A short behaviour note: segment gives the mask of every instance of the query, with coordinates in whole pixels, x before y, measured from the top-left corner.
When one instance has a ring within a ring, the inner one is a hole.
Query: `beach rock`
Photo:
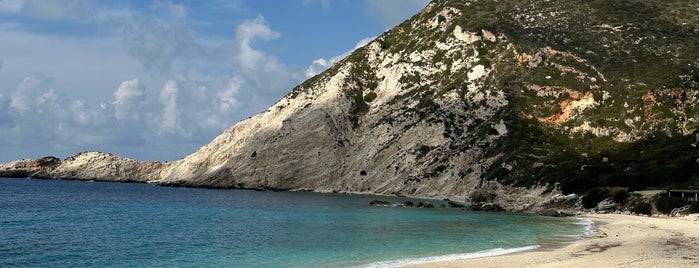
[[[445,199],[446,202],[447,200],[447,204],[449,207],[456,208],[462,208],[466,206],[466,205],[449,199]]]
[[[556,217],[569,217],[577,215],[574,211],[570,210],[561,210],[551,209],[547,209],[541,211],[537,213],[538,215]]]
[[[495,212],[501,212],[506,210],[499,204],[493,203],[477,203],[471,205],[471,209],[475,211]]]
[[[480,203],[488,203],[493,201],[497,195],[495,191],[494,190],[478,188],[470,192],[469,198],[471,202]]]
[[[404,207],[413,207],[414,205],[414,203],[410,201],[405,201],[403,204]]]
[[[370,201],[369,205],[376,206],[390,206],[390,202],[386,201],[380,200],[375,199],[375,200]]]
[[[436,207],[431,203],[427,202],[417,202],[419,203],[415,206],[418,208],[432,208]]]

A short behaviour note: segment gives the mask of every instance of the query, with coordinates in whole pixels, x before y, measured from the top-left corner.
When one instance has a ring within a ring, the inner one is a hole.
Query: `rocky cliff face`
[[[464,197],[481,188],[494,189],[509,210],[525,210],[548,201],[559,192],[552,185],[558,181],[565,192],[580,192],[592,186],[609,185],[640,187],[674,184],[693,185],[699,177],[699,106],[699,5],[690,1],[511,1],[433,1],[422,12],[386,33],[326,71],[306,81],[266,111],[233,126],[193,154],[172,163],[139,162],[101,153],[78,154],[41,173],[43,177],[136,181],[192,187],[246,188],[325,191],[452,197]],[[1,170],[13,170],[5,163]]]

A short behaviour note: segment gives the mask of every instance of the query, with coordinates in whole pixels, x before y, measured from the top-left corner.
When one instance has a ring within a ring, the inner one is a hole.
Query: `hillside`
[[[359,49],[324,72],[302,83],[266,111],[231,127],[207,145],[178,162],[129,164],[119,180],[142,181],[174,186],[298,190],[411,195],[438,197],[475,197],[481,201],[504,203],[508,210],[525,210],[548,201],[558,193],[582,193],[595,186],[654,187],[699,187],[699,2],[686,0],[597,1],[540,1],[528,0],[472,1],[443,0],[430,3],[423,11]],[[77,165],[67,159],[45,177],[116,180],[111,175],[83,174],[66,170],[95,170],[90,166],[104,160],[84,161]],[[18,168],[7,164],[0,166],[0,176]]]

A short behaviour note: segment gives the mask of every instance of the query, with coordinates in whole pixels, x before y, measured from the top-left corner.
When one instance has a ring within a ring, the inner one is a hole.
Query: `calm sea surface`
[[[590,226],[577,220],[510,214],[477,213],[456,209],[417,209],[393,207],[373,207],[368,205],[374,196],[324,194],[293,192],[260,192],[241,190],[192,189],[159,187],[147,184],[137,184],[0,178],[0,267],[314,267],[389,267],[410,263],[500,254],[542,247],[558,246],[579,238]],[[420,200],[393,197],[380,197],[395,202]]]

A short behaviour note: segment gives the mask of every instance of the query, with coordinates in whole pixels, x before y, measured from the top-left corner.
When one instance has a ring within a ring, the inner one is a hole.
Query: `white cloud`
[[[35,103],[34,102],[35,99],[38,103],[41,99],[34,97],[41,89],[46,87],[50,83],[52,79],[44,75],[38,74],[24,78],[23,80],[18,86],[16,90],[12,93],[11,98],[10,107],[15,109],[17,112],[22,113],[29,111]]]
[[[227,86],[221,91],[217,93],[216,98],[217,106],[222,114],[229,113],[238,106],[238,102],[236,96],[241,88],[242,80],[238,77],[232,77],[229,81]]]
[[[429,2],[429,0],[366,0],[367,10],[368,14],[381,22],[387,29],[392,28],[416,13],[418,11],[425,7]]]
[[[160,131],[174,131],[179,129],[179,110],[177,102],[178,90],[176,81],[171,80],[166,82],[161,91],[159,97],[160,104],[163,106],[162,111],[160,126]]]
[[[54,77],[52,84],[64,97],[73,98],[84,98],[90,101],[107,100],[114,88],[126,78],[142,76],[143,71],[139,62],[129,56],[121,45],[121,39],[111,36],[62,38],[50,35],[42,35],[10,30],[6,31],[0,30],[0,51],[2,51],[3,69],[1,70],[0,88],[14,88],[26,77],[34,73],[40,72]],[[154,80],[149,77],[143,80]]]
[[[320,73],[329,68],[334,64],[338,62],[351,54],[355,50],[367,44],[377,37],[368,37],[363,39],[362,39],[356,44],[354,48],[346,52],[339,55],[333,57],[328,60],[321,58],[314,60],[312,64],[306,69],[304,73],[307,79]]]
[[[92,122],[91,118],[90,113],[83,100],[77,100],[75,101],[74,101],[70,104],[70,108],[74,122],[80,125],[88,125]]]
[[[135,108],[143,101],[144,97],[144,87],[140,84],[138,79],[134,79],[132,80],[128,80],[121,83],[118,88],[113,94],[114,96],[114,101],[110,103],[114,106],[115,110],[115,117],[120,120],[124,120],[130,115],[134,116],[138,116],[138,114],[133,114]]]
[[[97,10],[90,18],[80,21],[103,30],[100,36],[65,36],[27,32],[25,27],[8,29],[0,27],[0,49],[3,53],[0,86],[0,146],[0,162],[25,157],[40,157],[48,154],[64,157],[83,150],[98,150],[141,159],[173,160],[190,153],[239,120],[262,110],[280,98],[303,77],[302,69],[287,67],[260,46],[282,36],[272,29],[261,15],[236,25],[234,36],[211,38],[198,34],[186,6],[166,3],[148,8],[157,8],[161,18],[127,10]],[[73,15],[81,10],[68,6],[63,12],[34,9],[31,17],[74,20]],[[146,89],[162,89],[151,97]],[[38,71],[50,75],[31,75]]]
[[[240,68],[247,70],[258,70],[261,62],[263,65],[263,69],[268,69],[270,64],[270,59],[262,52],[253,48],[252,44],[255,40],[260,39],[264,41],[268,41],[277,38],[281,35],[278,32],[272,31],[266,23],[262,15],[258,15],[256,19],[252,20],[247,20],[236,27],[236,40],[239,46],[238,64]]]
[[[45,103],[56,102],[58,99],[58,94],[57,94],[55,89],[51,88],[48,91],[42,94],[35,99],[35,104],[40,105]]]

